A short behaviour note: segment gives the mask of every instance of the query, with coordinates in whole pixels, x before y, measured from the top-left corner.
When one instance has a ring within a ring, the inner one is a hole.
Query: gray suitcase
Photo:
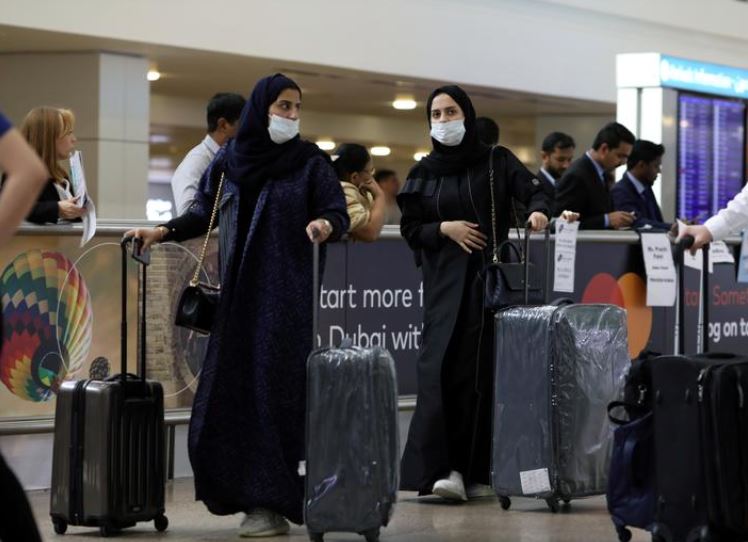
[[[630,363],[627,345],[626,312],[616,305],[578,305],[515,307],[496,313],[496,360],[492,464],[492,483],[504,509],[511,505],[510,496],[530,496],[545,499],[551,511],[558,511],[561,499],[567,504],[573,498],[602,494],[606,491],[613,430],[607,418],[607,405],[622,394],[624,380]]]
[[[305,521],[311,540],[320,542],[326,532],[353,532],[365,535],[367,542],[378,541],[380,527],[388,525],[396,501],[399,478],[399,444],[397,420],[397,391],[394,362],[386,350],[347,347],[323,349],[313,353],[307,362],[307,431]]]
[[[143,521],[153,521],[158,532],[169,527],[164,508],[165,463],[163,390],[158,382],[145,380],[145,264],[142,269],[140,377],[126,374],[127,345],[126,298],[126,245],[122,243],[122,334],[121,343],[122,373],[105,380],[64,381],[59,391],[56,405],[50,514],[57,534],[65,534],[68,525],[97,526],[104,537]]]
[[[353,347],[348,340],[343,346],[317,349],[311,353],[307,362],[307,388],[305,486],[304,519],[312,542],[321,542],[326,532],[354,532],[365,536],[367,542],[374,542],[379,539],[380,528],[387,525],[394,510],[399,482],[398,392],[394,360],[385,349]],[[314,244],[314,328],[315,341],[318,328],[319,272],[319,246]]]

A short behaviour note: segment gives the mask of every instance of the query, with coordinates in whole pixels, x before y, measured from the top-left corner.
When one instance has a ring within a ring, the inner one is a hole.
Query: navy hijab
[[[433,174],[440,176],[453,175],[459,173],[488,155],[489,147],[480,142],[475,124],[476,114],[472,103],[466,92],[457,85],[449,85],[438,88],[431,93],[427,102],[426,110],[430,128],[431,126],[431,109],[434,98],[441,94],[447,94],[459,105],[465,116],[464,122],[466,131],[462,141],[459,145],[451,147],[444,145],[432,138],[433,150],[416,165],[412,171],[422,167],[427,169]]]
[[[299,86],[291,79],[279,73],[259,80],[243,109],[237,134],[227,149],[226,176],[239,185],[259,192],[267,180],[285,176],[302,167],[314,154],[330,158],[314,144],[301,139],[299,135],[282,144],[276,144],[270,138],[268,131],[269,117],[268,109],[285,89],[295,89],[301,94]]]

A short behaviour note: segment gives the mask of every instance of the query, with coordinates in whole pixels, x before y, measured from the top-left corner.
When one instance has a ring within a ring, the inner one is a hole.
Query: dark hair
[[[665,147],[660,144],[656,144],[650,141],[644,140],[636,140],[633,146],[633,149],[627,161],[627,168],[630,169],[634,168],[639,162],[644,162],[648,164],[663,156],[665,152]]]
[[[340,181],[346,181],[352,173],[363,171],[371,158],[369,153],[365,147],[361,145],[351,143],[341,144],[336,153],[338,157],[333,163],[337,176]]]
[[[390,178],[396,176],[396,172],[394,170],[386,169],[376,170],[374,177],[377,182],[381,182]]]
[[[208,132],[214,132],[218,127],[218,120],[223,117],[227,122],[232,123],[238,120],[245,104],[245,100],[241,95],[233,93],[217,93],[212,97],[207,106],[207,120]]]
[[[564,149],[575,148],[576,146],[574,139],[567,134],[555,131],[547,135],[544,139],[541,146],[542,151],[550,154],[556,149]]]
[[[611,149],[618,148],[622,142],[623,142],[633,145],[635,142],[635,136],[626,127],[619,123],[615,122],[608,123],[598,133],[593,143],[592,148],[597,151],[604,143]]]
[[[497,123],[489,117],[477,117],[475,123],[475,125],[479,140],[486,145],[492,146],[498,144],[500,135],[500,129]]]

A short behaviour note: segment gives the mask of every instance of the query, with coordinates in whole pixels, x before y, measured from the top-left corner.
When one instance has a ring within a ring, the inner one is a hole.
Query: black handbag
[[[515,244],[507,240],[499,246],[497,242],[496,209],[494,190],[493,148],[489,156],[489,182],[491,197],[491,210],[493,249],[492,262],[483,269],[483,275],[485,288],[484,299],[484,307],[494,311],[517,305],[540,304],[545,302],[543,287],[535,267],[529,260],[529,252],[530,228],[526,228],[524,235],[524,254],[522,254]],[[517,262],[501,262],[501,253],[504,247],[511,248],[517,258]],[[549,242],[549,229],[545,228],[546,246]]]
[[[210,236],[215,220],[224,182],[224,175],[222,172],[207,232],[193,277],[181,293],[176,310],[175,324],[202,334],[210,334],[220,298],[220,286],[213,285],[199,281],[199,275],[205,257]]]

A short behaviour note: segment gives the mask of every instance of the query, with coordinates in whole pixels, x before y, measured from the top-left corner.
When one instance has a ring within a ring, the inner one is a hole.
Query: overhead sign
[[[617,56],[617,87],[622,88],[659,86],[723,96],[748,99],[748,70],[721,65],[702,62],[653,53],[638,53],[634,54],[622,54]]]

